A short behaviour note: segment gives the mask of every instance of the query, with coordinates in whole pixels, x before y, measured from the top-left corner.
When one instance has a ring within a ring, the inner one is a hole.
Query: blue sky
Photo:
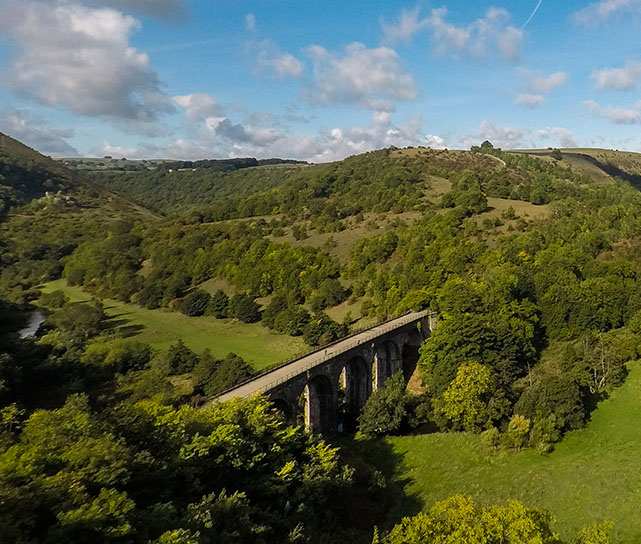
[[[323,162],[390,145],[465,148],[488,139],[500,147],[601,147],[641,151],[641,0],[556,1],[550,0],[444,1],[245,0],[0,0],[0,130],[52,156],[125,156],[129,158],[217,158],[243,156],[295,158]]]

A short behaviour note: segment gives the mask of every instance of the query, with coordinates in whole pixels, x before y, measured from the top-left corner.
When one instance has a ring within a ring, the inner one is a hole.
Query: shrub
[[[361,414],[358,419],[360,432],[367,436],[378,436],[395,433],[401,430],[407,416],[407,410],[408,396],[406,392],[406,386],[402,372],[398,372],[387,380],[382,388],[374,391],[365,404]]]
[[[229,314],[229,297],[221,290],[219,290],[211,296],[208,307],[206,313],[218,319],[226,318]]]
[[[180,304],[180,311],[184,314],[190,316],[199,316],[203,315],[208,307],[211,298],[209,294],[201,290],[196,289],[190,292],[184,297]]]
[[[234,317],[245,323],[251,323],[259,321],[261,317],[259,305],[254,300],[251,296],[245,295],[234,295],[230,301],[230,314]]]

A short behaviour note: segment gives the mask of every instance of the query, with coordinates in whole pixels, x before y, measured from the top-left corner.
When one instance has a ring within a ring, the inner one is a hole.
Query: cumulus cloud
[[[303,92],[303,98],[312,104],[342,103],[379,111],[392,111],[394,107],[394,100],[412,100],[418,97],[417,87],[411,75],[405,72],[400,58],[394,50],[384,47],[368,49],[363,44],[356,42],[345,47],[344,52],[339,54],[333,53],[318,45],[313,45],[307,48],[307,53],[313,64],[314,79],[313,86]]]
[[[594,82],[597,89],[602,90],[626,90],[634,87],[641,77],[641,62],[637,61],[629,61],[621,68],[594,70],[591,75],[591,78]]]
[[[576,139],[573,133],[568,129],[564,127],[550,127],[536,131],[536,135],[540,140],[544,141],[544,145],[549,148],[550,138],[555,138],[558,144],[557,147],[569,148],[578,147]]]
[[[191,139],[177,139],[162,147],[146,146],[142,145],[137,148],[120,148],[107,142],[93,152],[100,156],[106,154],[119,155],[135,158],[163,157],[181,159],[220,158],[245,156],[266,157],[284,157],[317,162],[325,162],[343,159],[347,156],[390,146],[403,147],[421,145],[437,148],[445,148],[446,142],[442,137],[430,134],[422,134],[422,119],[418,117],[410,119],[404,124],[394,123],[389,112],[373,112],[368,126],[357,126],[322,128],[315,133],[304,134],[234,122],[227,117],[215,127],[197,134]]]
[[[530,72],[530,80],[527,87],[533,92],[546,94],[567,82],[568,76],[566,72],[558,71],[548,76],[536,75]]]
[[[480,125],[477,134],[462,134],[459,138],[460,143],[464,148],[468,148],[474,145],[478,145],[485,140],[489,140],[497,147],[509,149],[517,148],[521,146],[523,135],[522,131],[513,127],[500,127],[485,119]]]
[[[520,67],[519,72],[524,81],[524,85],[527,91],[522,93],[518,94],[513,103],[515,105],[532,109],[536,108],[546,102],[545,95],[567,82],[568,76],[566,72],[558,71],[547,76]]]
[[[65,157],[78,156],[78,151],[65,140],[74,136],[74,131],[70,129],[62,129],[47,127],[43,120],[34,116],[30,112],[10,108],[0,110],[0,130],[6,134],[20,141],[46,155]]]
[[[533,109],[546,102],[546,100],[544,96],[537,94],[522,93],[517,96],[513,102],[514,105],[521,106]]]
[[[402,11],[397,22],[390,24],[381,21],[383,32],[383,42],[387,44],[394,44],[400,42],[408,42],[419,32],[426,27],[426,20],[419,18],[420,9],[417,6],[415,9]]]
[[[301,76],[305,67],[302,62],[292,55],[288,53],[283,53],[271,56],[263,52],[258,56],[258,65],[262,68],[270,68],[276,76],[280,78],[292,77],[296,78]]]
[[[575,13],[574,16],[575,21],[588,26],[593,26],[618,13],[641,10],[641,0],[602,0],[592,3]]]
[[[426,17],[420,18],[418,8],[410,11],[403,11],[396,23],[389,24],[382,22],[384,42],[392,44],[397,42],[408,41],[421,31],[427,31],[433,43],[434,49],[437,54],[453,53],[481,57],[493,52],[508,60],[513,60],[518,57],[523,37],[523,31],[509,24],[510,16],[506,10],[499,8],[490,8],[484,16],[466,25],[457,25],[447,21],[448,9],[444,7],[432,10]]]
[[[3,0],[3,15],[0,19],[0,27],[6,35],[13,36],[17,45],[18,53],[0,81],[8,88],[50,106],[63,107],[79,114],[151,124],[160,112],[171,111],[171,103],[160,89],[156,74],[150,69],[148,56],[132,47],[129,42],[131,35],[141,27],[139,21],[111,8],[94,9],[71,1],[57,0],[52,5],[34,0]]]
[[[592,100],[588,100],[583,103],[594,115],[604,118],[616,124],[635,124],[641,122],[641,101],[637,102],[629,108],[621,107],[612,107],[614,106],[601,107],[599,104]]]
[[[185,110],[185,114],[188,120],[192,122],[196,122],[212,118],[224,118],[224,113],[222,109],[215,99],[209,95],[204,93],[192,93],[192,94],[180,96],[174,96],[173,101],[179,106]]]

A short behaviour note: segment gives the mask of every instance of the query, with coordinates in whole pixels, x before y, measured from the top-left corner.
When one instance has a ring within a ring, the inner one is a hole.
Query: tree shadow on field
[[[390,443],[384,439],[371,439],[347,437],[338,437],[333,440],[334,445],[340,446],[341,459],[354,469],[353,488],[340,499],[346,504],[343,510],[347,522],[351,525],[363,530],[370,529],[375,525],[384,530],[388,530],[403,517],[416,515],[422,508],[422,503],[418,495],[405,493],[412,481],[406,474],[403,455],[395,451]]]
[[[144,330],[144,326],[139,324],[130,324],[130,320],[122,317],[130,314],[126,312],[115,314],[111,316],[104,321],[105,327],[108,331],[110,331],[120,338],[130,338],[139,334]]]

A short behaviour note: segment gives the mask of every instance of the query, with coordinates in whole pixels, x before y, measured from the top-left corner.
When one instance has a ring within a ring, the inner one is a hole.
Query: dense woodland
[[[374,468],[341,456],[338,449],[283,420],[265,399],[237,401],[203,410],[201,400],[248,378],[255,371],[234,353],[218,360],[209,352],[195,353],[180,342],[165,352],[114,334],[100,300],[109,299],[196,316],[261,323],[275,331],[304,338],[309,346],[323,345],[358,327],[358,318],[380,320],[413,310],[432,309],[440,323],[421,348],[417,371],[421,391],[407,391],[401,374],[372,395],[360,419],[360,434],[369,437],[424,429],[477,432],[488,449],[509,452],[532,446],[544,456],[567,431],[581,428],[600,399],[626,379],[626,363],[639,357],[641,326],[641,193],[619,178],[603,184],[559,163],[483,147],[470,152],[387,149],[324,165],[277,164],[227,169],[206,164],[135,172],[99,171],[78,183],[77,175],[6,139],[1,157],[0,312],[0,542],[114,542],[202,544],[213,542],[372,542],[405,543],[441,541],[504,542],[498,535],[510,535],[510,542],[557,542],[550,515],[515,502],[486,509],[459,495],[391,528],[399,520],[386,518],[387,502],[379,495],[394,483]],[[353,244],[346,261],[330,245],[302,244],[311,235],[353,232],[370,222],[372,227]],[[40,285],[62,277],[93,295],[92,303],[71,303],[62,291],[42,294]],[[19,338],[16,332],[30,303],[49,313],[36,338]],[[357,306],[360,314],[337,323],[325,312],[343,303]],[[607,542],[607,526],[587,528],[575,542]],[[546,208],[546,218],[534,219],[519,211],[519,202]],[[201,286],[210,280],[222,280],[233,290],[209,292]],[[362,502],[363,514],[350,517],[342,513],[349,501]],[[515,202],[500,214],[492,213],[492,198]]]

